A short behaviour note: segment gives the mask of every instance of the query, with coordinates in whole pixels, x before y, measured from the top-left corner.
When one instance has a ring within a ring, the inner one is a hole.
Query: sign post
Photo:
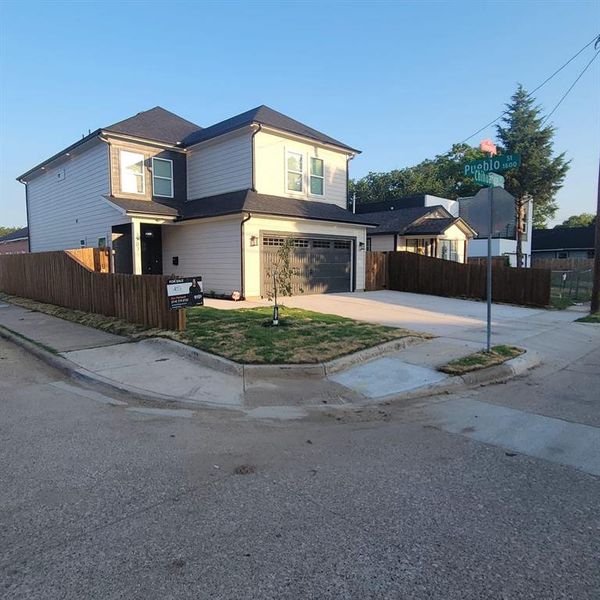
[[[178,311],[178,331],[184,331],[186,327],[186,308],[193,306],[201,306],[204,304],[203,299],[203,285],[201,276],[183,278],[183,277],[169,279],[166,288],[170,309]]]
[[[481,149],[490,152],[490,157],[467,163],[464,167],[464,175],[472,178],[478,183],[489,188],[487,196],[489,215],[487,242],[486,300],[487,304],[486,351],[491,352],[491,316],[492,294],[492,243],[493,221],[493,188],[504,188],[504,178],[496,172],[504,171],[519,167],[521,163],[521,154],[510,154],[493,156],[495,148],[488,139],[481,143]]]

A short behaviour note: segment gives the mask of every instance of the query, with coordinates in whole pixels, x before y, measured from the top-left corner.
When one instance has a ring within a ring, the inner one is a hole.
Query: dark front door
[[[132,244],[132,226],[129,222],[128,224],[118,225],[112,227],[112,246],[114,261],[113,272],[120,273],[131,274],[133,271]]]
[[[142,266],[142,274],[153,274],[158,275],[162,274],[162,246],[161,225],[156,225],[140,224]]]

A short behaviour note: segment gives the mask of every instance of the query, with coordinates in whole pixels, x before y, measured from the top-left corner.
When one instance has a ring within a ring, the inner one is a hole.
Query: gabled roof
[[[28,227],[25,227],[12,232],[0,237],[0,243],[4,243],[9,242],[26,239],[28,238]]]
[[[594,248],[595,238],[595,225],[585,227],[574,227],[572,228],[560,227],[552,229],[534,229],[532,233],[532,251],[549,250],[590,249]]]
[[[159,106],[150,109],[101,129],[104,131],[118,133],[135,137],[168,143],[174,145],[182,141],[189,135],[202,129],[199,125],[191,122]]]
[[[180,210],[180,218],[184,220],[209,217],[246,212],[308,219],[369,225],[374,225],[373,222],[333,204],[261,194],[248,189],[190,201],[184,203]]]
[[[392,234],[402,234],[411,225],[429,215],[432,218],[454,218],[443,206],[432,206],[426,207],[420,206],[416,207],[405,208],[380,212],[364,213],[359,215],[362,217],[379,224],[377,228],[369,232],[369,235]]]
[[[202,142],[255,123],[271,127],[283,131],[312,139],[319,142],[335,146],[355,152],[359,151],[325,134],[287,116],[264,105],[260,106],[201,130],[190,134],[184,141],[184,145],[188,146]]]
[[[416,223],[410,225],[402,232],[406,235],[426,234],[437,235],[441,235],[459,219],[455,217],[447,217],[445,218],[425,218]]]

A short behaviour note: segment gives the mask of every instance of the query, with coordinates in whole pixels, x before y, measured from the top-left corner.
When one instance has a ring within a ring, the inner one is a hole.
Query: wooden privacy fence
[[[110,272],[110,257],[108,249],[92,248],[65,249],[65,251],[68,255],[87,269],[93,271],[104,273]]]
[[[60,306],[122,319],[134,323],[166,329],[178,329],[178,313],[169,309],[166,291],[167,276],[155,275],[135,275],[94,272],[73,259],[64,251],[0,256],[0,290],[6,293]]]
[[[532,263],[534,268],[540,268],[549,269],[553,271],[589,270],[594,268],[594,259],[582,258],[568,258],[562,259],[554,258],[532,257]]]
[[[369,252],[367,256],[367,290],[385,289],[450,297],[486,298],[486,265],[466,264],[405,252]],[[492,295],[493,301],[534,306],[547,306],[550,302],[550,271],[546,269],[521,269],[506,267],[494,267],[492,271]],[[377,285],[386,278],[380,273],[387,270],[387,286]]]

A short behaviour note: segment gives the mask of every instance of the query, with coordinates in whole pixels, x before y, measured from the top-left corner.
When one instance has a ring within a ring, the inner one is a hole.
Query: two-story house
[[[293,239],[293,264],[300,274],[294,285],[308,293],[351,291],[364,289],[366,232],[372,221],[346,210],[349,162],[359,151],[263,105],[204,129],[158,106],[92,133],[18,177],[25,185],[31,252],[83,247],[110,247],[116,273],[202,275],[205,290],[227,295],[238,290],[244,297],[265,296],[269,288],[274,255],[287,237]]]

